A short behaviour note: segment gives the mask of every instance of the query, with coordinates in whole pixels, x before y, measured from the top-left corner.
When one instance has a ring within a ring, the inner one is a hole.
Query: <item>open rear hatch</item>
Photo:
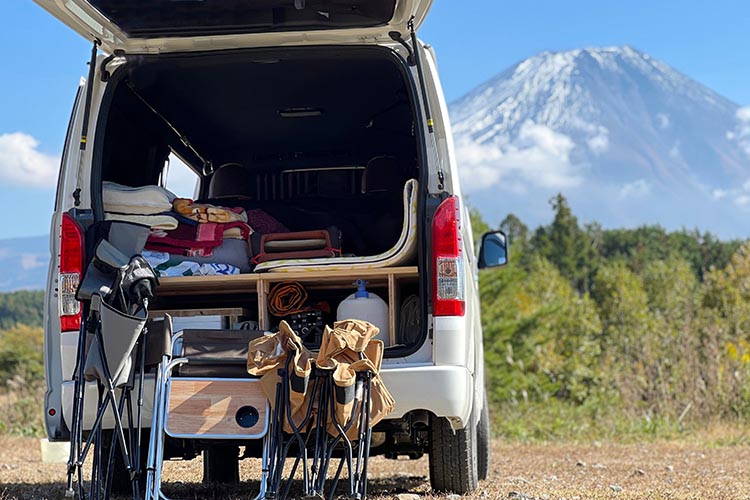
[[[280,45],[292,43],[362,43],[366,41],[389,41],[388,32],[395,31],[406,33],[409,21],[413,18],[415,30],[421,25],[433,0],[34,0],[41,6],[88,40],[99,39],[103,50],[110,53],[117,49],[130,53],[190,51]]]

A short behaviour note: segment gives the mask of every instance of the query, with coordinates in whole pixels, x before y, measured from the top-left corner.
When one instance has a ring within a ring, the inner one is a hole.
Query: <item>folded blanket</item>
[[[180,223],[176,229],[171,231],[152,231],[147,240],[146,248],[150,250],[161,251],[173,254],[188,256],[211,256],[214,249],[223,244],[225,231],[237,229],[242,239],[246,239],[250,233],[250,227],[243,222],[231,222],[226,224],[212,223],[203,223],[195,225]]]
[[[196,203],[193,200],[185,198],[175,198],[171,207],[178,213],[184,216],[202,223],[207,222],[219,223],[238,222],[247,222],[247,216],[243,208],[229,208],[216,206],[208,204]]]
[[[243,208],[246,212],[248,224],[252,227],[253,231],[264,234],[273,233],[283,233],[291,231],[287,227],[276,218],[263,209],[257,208],[257,202],[247,197],[239,196],[225,196],[227,197],[211,198],[198,201],[202,203],[220,206],[229,206]]]
[[[155,214],[151,215],[135,214],[125,214],[105,212],[105,220],[122,221],[130,222],[148,226],[153,229],[163,230],[167,231],[176,229],[178,225],[178,222],[176,218],[167,214]]]
[[[202,263],[187,261],[180,261],[176,260],[166,253],[144,250],[142,255],[160,277],[196,276],[232,275],[241,273],[238,267],[227,264],[217,263]]]
[[[130,187],[107,181],[102,183],[102,199],[105,212],[125,214],[157,214],[171,210],[175,195],[166,189],[161,187],[152,185],[139,187]]]
[[[164,263],[169,260],[172,265],[185,261],[194,262],[198,264],[227,264],[238,268],[240,273],[248,273],[252,271],[249,246],[248,242],[244,240],[229,239],[225,239],[221,245],[213,249],[210,256],[198,256],[196,255],[188,256],[171,253],[148,250],[151,259],[155,259],[160,256]],[[155,267],[151,260],[148,261]]]

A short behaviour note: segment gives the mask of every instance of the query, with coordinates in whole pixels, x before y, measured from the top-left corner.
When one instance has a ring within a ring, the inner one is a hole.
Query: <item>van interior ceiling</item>
[[[102,179],[133,187],[158,184],[167,157],[173,151],[202,176],[201,198],[209,198],[210,171],[204,172],[200,156],[208,160],[214,169],[226,164],[240,164],[246,173],[246,193],[227,193],[253,198],[257,204],[295,232],[335,225],[342,230],[345,252],[355,255],[371,255],[389,249],[398,237],[403,219],[402,190],[407,179],[418,178],[417,143],[411,99],[401,68],[387,50],[339,50],[320,48],[313,59],[303,50],[260,53],[227,53],[217,56],[161,57],[130,61],[125,77],[117,82],[107,117],[102,155]],[[175,131],[187,139],[197,155],[187,147]]]

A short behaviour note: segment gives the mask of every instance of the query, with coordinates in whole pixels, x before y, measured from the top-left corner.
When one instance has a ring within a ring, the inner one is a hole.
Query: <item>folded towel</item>
[[[130,222],[148,226],[153,229],[163,230],[167,231],[176,229],[178,226],[178,222],[176,218],[167,214],[155,214],[151,215],[135,214],[126,214],[105,212],[105,220],[122,221]]]
[[[102,183],[102,198],[105,212],[125,214],[142,214],[146,215],[157,214],[171,210],[175,195],[164,188],[152,185],[139,187],[130,187],[106,181]]]

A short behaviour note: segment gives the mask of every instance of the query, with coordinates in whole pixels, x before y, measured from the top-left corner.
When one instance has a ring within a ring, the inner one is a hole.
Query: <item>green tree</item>
[[[18,291],[10,293],[0,293],[0,328],[10,328],[18,324],[23,324],[33,326],[42,326],[44,310],[44,291]]]
[[[531,241],[532,248],[540,255],[544,257],[555,265],[563,276],[571,282],[576,289],[582,292],[589,290],[590,280],[595,268],[595,253],[587,233],[581,229],[575,216],[572,212],[566,199],[562,194],[558,194],[550,202],[555,214],[553,221],[549,226],[538,228]]]
[[[522,248],[525,248],[529,235],[528,227],[523,223],[521,219],[511,212],[500,222],[500,228],[506,235],[512,245],[518,245]]]
[[[11,380],[18,374],[31,379],[42,379],[44,375],[43,360],[43,332],[42,328],[20,325],[12,328],[0,330],[0,385],[4,385],[7,381]]]

